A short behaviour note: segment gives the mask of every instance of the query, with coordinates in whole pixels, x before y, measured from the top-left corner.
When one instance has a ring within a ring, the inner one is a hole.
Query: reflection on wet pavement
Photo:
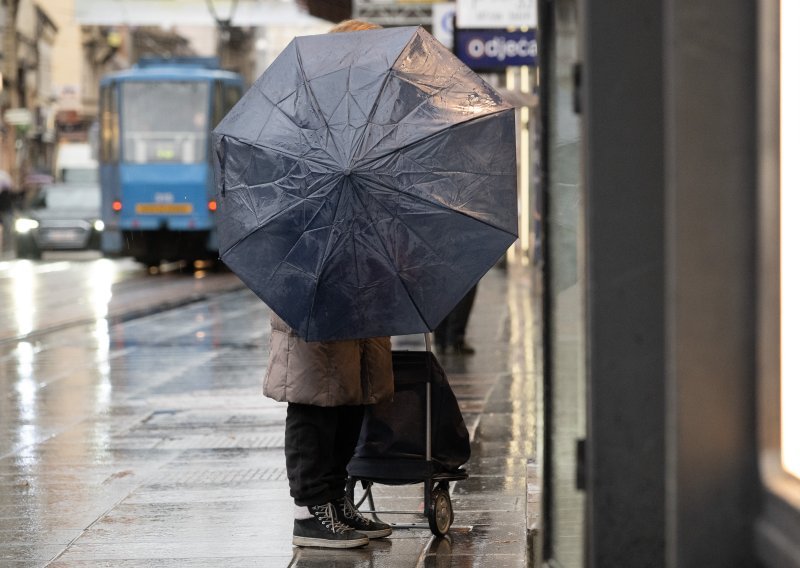
[[[467,465],[471,478],[451,486],[456,525],[446,539],[433,539],[428,529],[397,530],[389,539],[377,539],[364,549],[344,551],[291,548],[292,507],[284,471],[283,442],[284,406],[261,397],[260,380],[265,368],[268,331],[268,310],[248,291],[232,292],[152,315],[110,324],[103,317],[24,340],[0,343],[0,508],[0,566],[182,566],[413,567],[526,566],[527,549],[526,520],[526,464],[535,455],[535,375],[533,297],[530,272],[511,266],[508,273],[495,269],[481,282],[468,336],[479,352],[473,357],[441,357],[473,435],[473,457]],[[419,509],[421,485],[397,487],[379,486],[375,491],[378,509]],[[401,338],[395,340],[395,348],[418,348],[421,338]]]
[[[210,294],[242,288],[242,284],[230,273],[213,273],[183,269],[160,275],[156,278],[149,277],[143,266],[128,259],[114,260],[99,258],[76,262],[64,256],[52,262],[36,262],[25,260],[0,260],[0,340],[23,339],[81,323],[90,323],[109,316],[112,320],[150,313],[154,308],[174,307],[201,299]]]

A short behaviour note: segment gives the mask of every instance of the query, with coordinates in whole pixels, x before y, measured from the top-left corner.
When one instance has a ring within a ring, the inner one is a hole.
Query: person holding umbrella
[[[368,519],[360,514],[345,493],[347,473],[346,467],[353,455],[359,436],[364,413],[364,404],[374,404],[391,398],[393,394],[393,381],[390,337],[334,341],[306,342],[273,312],[271,316],[272,335],[269,359],[263,394],[274,399],[288,402],[285,437],[286,463],[291,495],[296,504],[293,537],[293,545],[332,548],[347,548],[364,546],[373,538],[387,537],[393,531],[388,524]],[[380,26],[357,20],[347,20],[335,26],[329,33],[338,33],[380,28]]]
[[[288,403],[286,425],[286,459],[290,490],[296,506],[293,544],[334,548],[354,548],[391,533],[390,525],[362,517],[345,495],[347,465],[358,443],[365,406],[392,399],[394,388],[390,336],[431,332],[517,239],[515,108],[421,27],[385,28],[364,22],[347,20],[326,34],[295,38],[213,130],[213,160],[217,190],[220,259],[273,311],[271,346],[264,388],[266,396]]]

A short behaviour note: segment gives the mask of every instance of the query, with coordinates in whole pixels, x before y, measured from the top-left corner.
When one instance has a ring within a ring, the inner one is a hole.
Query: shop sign
[[[455,53],[459,59],[472,69],[489,71],[501,69],[512,66],[531,66],[537,64],[537,48],[535,30],[521,31],[487,30],[466,30],[458,28],[455,33]]]
[[[6,123],[11,125],[26,126],[32,124],[32,114],[30,110],[26,108],[12,108],[5,111],[3,115],[4,120]]]
[[[537,26],[537,0],[457,0],[456,19],[456,25],[460,28],[480,29],[499,28],[533,28]]]
[[[283,1],[249,0],[74,0],[75,20],[82,25],[119,26],[123,25],[136,26],[159,25],[163,27],[176,26],[207,26],[215,24],[212,12],[222,19],[230,18],[233,26],[302,26],[317,25],[319,20],[308,15],[295,2]],[[388,0],[393,4],[396,0]]]
[[[432,32],[435,38],[440,41],[443,45],[449,49],[453,50],[453,38],[455,11],[455,3],[449,2],[436,4],[432,5]]]

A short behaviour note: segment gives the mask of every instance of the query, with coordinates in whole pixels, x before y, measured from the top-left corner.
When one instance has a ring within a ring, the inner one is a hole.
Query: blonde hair
[[[339,23],[332,28],[328,33],[334,33],[358,31],[362,31],[376,29],[382,29],[382,26],[361,20],[353,19],[345,20]]]

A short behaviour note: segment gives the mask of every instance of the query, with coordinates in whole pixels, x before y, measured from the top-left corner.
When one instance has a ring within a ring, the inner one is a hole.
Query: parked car
[[[17,257],[39,259],[43,250],[76,250],[100,248],[100,236],[105,226],[100,219],[100,189],[98,183],[58,183],[42,186],[31,195],[26,205],[17,215],[14,225]]]

